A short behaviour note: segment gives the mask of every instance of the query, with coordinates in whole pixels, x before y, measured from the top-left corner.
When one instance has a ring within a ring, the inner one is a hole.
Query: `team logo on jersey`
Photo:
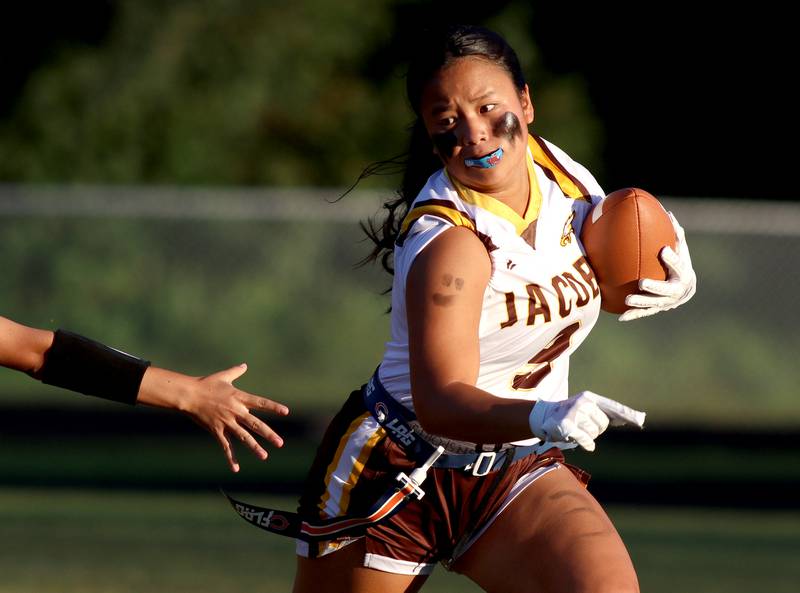
[[[566,221],[563,228],[562,235],[560,240],[560,244],[562,247],[566,246],[571,243],[572,237],[574,233],[574,229],[572,225],[575,215],[573,210],[570,215]]]

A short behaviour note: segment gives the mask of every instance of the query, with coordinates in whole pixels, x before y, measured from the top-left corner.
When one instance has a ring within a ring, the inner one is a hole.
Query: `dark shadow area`
[[[0,415],[0,484],[6,486],[84,488],[119,488],[149,490],[214,490],[221,487],[235,491],[252,491],[267,494],[298,494],[318,440],[326,425],[327,417],[297,417],[267,421],[287,440],[284,449],[270,451],[271,458],[262,465],[241,447],[236,448],[243,468],[239,475],[229,472],[213,440],[186,418],[152,409],[113,406],[79,409],[4,407]],[[570,452],[567,459],[592,473],[591,490],[602,503],[625,504],[800,509],[800,470],[795,461],[800,455],[800,431],[795,429],[758,431],[650,426],[645,431],[611,429],[599,438],[596,453]]]

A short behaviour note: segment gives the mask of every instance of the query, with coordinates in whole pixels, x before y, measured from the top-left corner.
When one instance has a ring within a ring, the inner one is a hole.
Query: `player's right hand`
[[[583,391],[563,401],[553,402],[540,400],[535,403],[529,417],[529,424],[533,435],[545,441],[556,442],[574,442],[586,450],[591,451],[595,449],[595,440],[609,425],[634,424],[642,427],[646,415],[617,402],[589,391]]]

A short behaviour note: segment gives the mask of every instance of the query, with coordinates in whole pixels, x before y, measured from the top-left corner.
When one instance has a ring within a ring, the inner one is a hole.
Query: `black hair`
[[[420,114],[421,97],[428,82],[440,71],[460,58],[470,56],[479,57],[505,69],[511,77],[515,86],[520,92],[524,90],[526,83],[517,55],[505,39],[496,33],[483,27],[466,25],[449,25],[444,27],[427,31],[421,39],[415,40],[415,46],[410,59],[406,77],[406,91],[408,100],[416,118],[410,129],[410,141],[407,153],[398,157],[373,163],[362,172],[359,180],[367,176],[400,169],[404,172],[401,184],[394,198],[384,203],[383,208],[387,211],[384,220],[377,225],[373,219],[360,225],[374,245],[372,252],[364,259],[363,263],[380,260],[383,268],[393,275],[392,254],[402,221],[410,206],[431,175],[442,167],[442,161],[434,154],[433,146]]]

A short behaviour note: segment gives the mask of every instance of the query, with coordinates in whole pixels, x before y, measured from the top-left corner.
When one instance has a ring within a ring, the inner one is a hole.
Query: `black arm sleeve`
[[[56,386],[86,394],[133,405],[136,401],[143,376],[150,362],[109,347],[78,334],[59,329],[55,332],[55,336],[52,347],[45,353],[45,358],[41,373],[43,383]]]

